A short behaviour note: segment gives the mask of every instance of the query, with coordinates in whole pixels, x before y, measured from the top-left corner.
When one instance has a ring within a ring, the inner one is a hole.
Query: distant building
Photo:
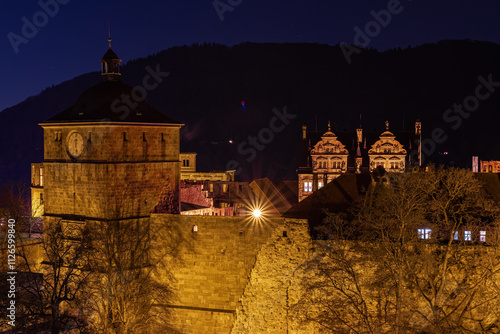
[[[249,214],[248,207],[253,197],[253,193],[247,182],[216,181],[186,180],[181,180],[180,185],[181,215],[200,215],[223,216],[243,216]]]
[[[370,163],[370,172],[380,166],[391,172],[404,172],[406,167],[406,160],[407,152],[400,143],[394,138],[396,138],[394,134],[388,131],[388,125],[386,131],[380,135],[380,139],[372,145],[372,147],[368,152]]]
[[[235,170],[222,171],[202,172],[197,172],[196,163],[196,157],[197,153],[192,152],[190,153],[180,153],[181,168],[180,169],[181,173],[180,180],[189,181],[234,181]]]
[[[297,202],[297,193],[290,188],[296,189],[296,182],[273,182],[267,179],[259,179],[252,182],[234,182],[234,176],[235,170],[206,172],[196,172],[196,153],[180,153],[181,169],[180,194],[181,208],[181,214],[186,215],[244,216],[250,214],[249,210],[260,208],[268,216],[280,216]]]
[[[31,167],[32,168],[31,175],[31,195],[32,217],[38,218],[44,216],[44,194],[43,190],[44,184],[44,169],[42,163],[33,163]]]
[[[474,173],[478,173],[479,171],[479,165],[478,156],[473,156],[472,159],[472,170]]]
[[[181,164],[181,175],[184,173],[196,172],[196,157],[197,153],[191,152],[187,153],[181,153],[180,152],[179,157]],[[183,179],[183,176],[180,178]]]
[[[305,124],[302,128],[302,139],[300,144],[298,176],[298,200],[301,201],[315,191],[323,187],[341,175],[348,173],[368,173],[380,166],[391,172],[403,172],[420,165],[421,157],[420,145],[421,141],[421,122],[417,119],[414,131],[394,132],[389,132],[389,123],[386,121],[386,131],[381,134],[374,131],[366,131],[360,126],[356,131],[348,132],[332,132],[330,122],[328,126],[328,130],[324,133],[314,132],[308,132]],[[372,144],[370,148],[366,147],[368,143]]]
[[[488,173],[500,173],[500,161],[481,161],[481,172]]]

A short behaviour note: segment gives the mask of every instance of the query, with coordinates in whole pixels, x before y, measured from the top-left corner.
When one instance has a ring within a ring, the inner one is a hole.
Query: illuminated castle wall
[[[165,226],[170,230],[177,231],[175,243],[180,241],[180,261],[173,261],[172,268],[175,280],[176,298],[174,303],[168,306],[173,312],[173,324],[181,333],[287,333],[287,330],[298,327],[294,320],[286,317],[292,302],[300,293],[299,280],[295,274],[296,269],[304,262],[312,246],[307,220],[296,219],[274,218],[257,221],[252,221],[243,217],[191,216],[156,214],[152,214],[150,223]],[[309,333],[307,332],[294,331],[294,333]]]

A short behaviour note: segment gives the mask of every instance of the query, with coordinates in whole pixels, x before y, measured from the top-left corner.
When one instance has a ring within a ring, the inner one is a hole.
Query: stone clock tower
[[[179,152],[179,132],[181,124],[167,117],[143,101],[137,101],[138,92],[120,81],[120,58],[111,50],[111,42],[109,48],[102,60],[102,82],[84,92],[73,106],[40,124],[44,131],[44,164],[34,164],[36,176],[43,174],[42,189],[37,190],[43,200],[44,210],[44,224],[61,221],[106,221],[120,219],[136,219],[147,218],[158,203],[161,194],[167,192],[173,193],[174,203],[178,207],[178,185],[180,173]]]

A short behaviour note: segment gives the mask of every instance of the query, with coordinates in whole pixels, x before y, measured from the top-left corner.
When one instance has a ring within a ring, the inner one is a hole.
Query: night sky
[[[354,43],[356,26],[364,30],[366,24],[375,19],[369,13],[387,9],[390,1],[274,0],[220,0],[222,4],[233,4],[232,11],[223,12],[223,22],[214,7],[214,0],[169,1],[135,0],[109,0],[93,1],[59,0],[57,14],[53,4],[55,0],[28,1],[22,0],[2,0],[0,19],[1,48],[0,87],[0,110],[19,103],[29,96],[37,94],[46,87],[63,82],[83,73],[99,70],[100,65],[98,61],[107,49],[107,21],[111,21],[112,47],[125,62],[174,46],[194,43],[213,42],[232,45],[247,41],[256,42],[316,42],[334,45],[340,42]],[[368,46],[381,50],[438,41],[444,39],[472,39],[500,43],[499,0],[463,1],[400,0],[399,13],[392,15],[390,23],[371,39]],[[33,24],[35,19],[41,27],[38,31],[21,30],[27,21]],[[40,3],[47,3],[51,15],[42,14],[43,9]],[[11,40],[17,39],[18,47],[17,54]]]

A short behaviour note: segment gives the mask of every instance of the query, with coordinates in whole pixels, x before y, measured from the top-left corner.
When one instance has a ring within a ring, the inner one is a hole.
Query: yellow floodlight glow
[[[253,217],[258,218],[260,218],[262,214],[261,210],[259,209],[254,209],[252,213]]]

